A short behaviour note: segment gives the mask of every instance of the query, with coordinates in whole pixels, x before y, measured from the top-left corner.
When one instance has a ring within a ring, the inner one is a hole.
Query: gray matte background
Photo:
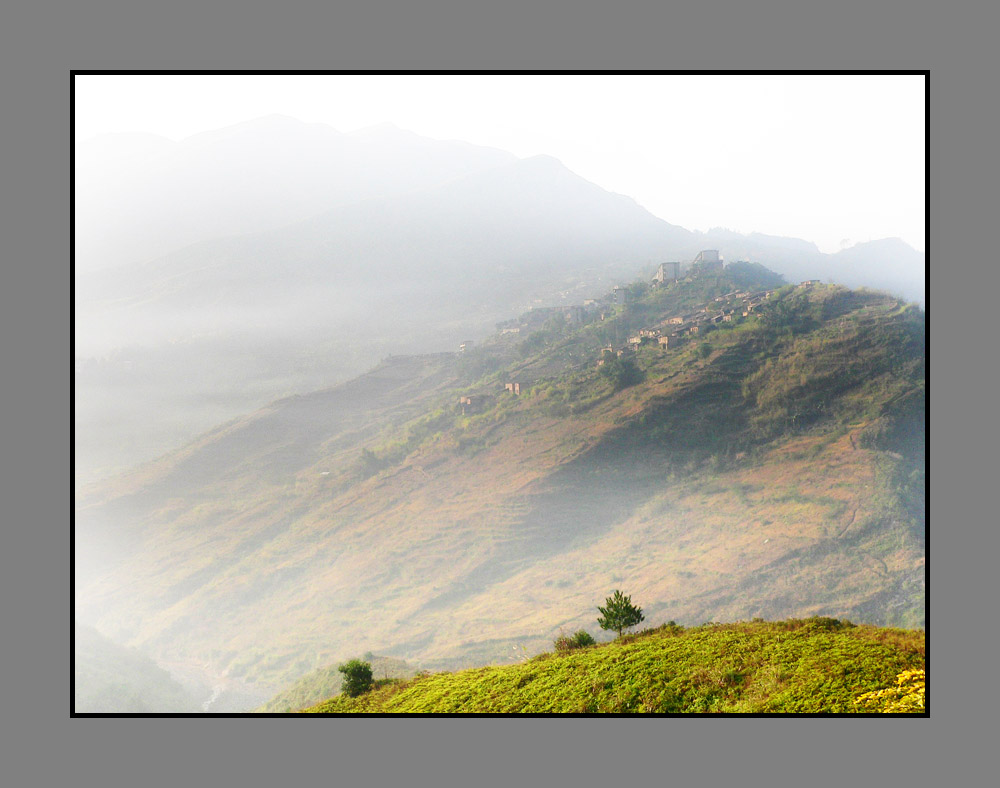
[[[688,9],[620,1],[601,8],[570,2],[467,3],[369,0],[346,7],[316,0],[269,5],[233,0],[173,0],[148,7],[121,0],[34,1],[6,7],[0,18],[0,174],[2,393],[2,489],[3,729],[0,783],[12,786],[415,786],[707,786],[988,785],[997,727],[985,716],[996,687],[993,636],[982,636],[994,623],[996,514],[986,508],[982,490],[996,485],[993,432],[984,404],[993,404],[994,331],[973,332],[964,319],[987,307],[995,254],[974,231],[997,224],[997,110],[996,9],[954,1],[933,11],[913,3],[846,0],[808,11],[802,2],[703,1]],[[931,536],[933,647],[931,719],[479,719],[70,719],[70,475],[71,353],[70,190],[70,69],[931,69],[932,286],[927,301],[934,304]]]

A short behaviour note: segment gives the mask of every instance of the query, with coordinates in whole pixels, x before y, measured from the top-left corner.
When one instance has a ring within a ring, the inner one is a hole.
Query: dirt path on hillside
[[[834,539],[841,539],[851,527],[854,523],[858,512],[858,507],[854,507],[851,516],[850,520],[844,528],[837,535]]]

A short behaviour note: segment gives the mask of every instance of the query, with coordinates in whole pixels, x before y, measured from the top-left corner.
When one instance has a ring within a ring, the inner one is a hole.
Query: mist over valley
[[[175,142],[152,135],[113,135],[77,146],[75,309],[75,586],[77,711],[286,711],[317,703],[341,687],[332,665],[367,653],[390,681],[433,671],[511,664],[551,648],[558,635],[588,628],[603,645],[612,637],[595,629],[595,607],[616,587],[641,600],[649,625],[834,617],[877,627],[919,629],[925,625],[925,256],[898,239],[876,240],[826,255],[808,241],[753,233],[687,231],[578,176],[550,155],[521,158],[494,148],[432,140],[387,124],[347,135],[320,124],[272,116]],[[903,656],[886,657],[886,672],[917,664],[909,639]]]
[[[522,158],[465,143],[433,141],[388,125],[354,134],[275,116],[172,143],[122,135],[93,139],[78,150],[75,298],[76,476],[84,484],[156,457],[217,424],[279,397],[348,380],[390,354],[453,351],[462,341],[487,337],[498,323],[535,306],[583,302],[656,267],[663,259],[690,260],[703,248],[719,248],[726,260],[752,259],[795,281],[812,278],[888,290],[920,303],[923,298],[923,256],[898,240],[863,245],[829,256],[804,241],[722,231],[694,233],[656,218],[627,197],[610,193],[576,176],[551,157]]]

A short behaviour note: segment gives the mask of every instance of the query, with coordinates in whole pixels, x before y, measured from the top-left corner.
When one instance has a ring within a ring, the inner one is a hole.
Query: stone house
[[[678,279],[680,272],[680,262],[668,262],[660,264],[656,273],[653,278],[653,281],[659,284]]]
[[[482,409],[483,399],[482,397],[462,396],[459,401],[463,415],[476,412]]]
[[[710,249],[699,252],[692,262],[692,270],[696,271],[703,274],[708,273],[718,273],[722,271],[724,267],[724,263],[720,256],[719,251]]]

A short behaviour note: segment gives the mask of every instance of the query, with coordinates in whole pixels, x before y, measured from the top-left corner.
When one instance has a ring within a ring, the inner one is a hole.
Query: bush
[[[641,383],[644,378],[643,372],[630,360],[623,360],[610,353],[605,353],[604,358],[605,362],[600,368],[599,374],[611,381],[616,391]]]
[[[370,448],[364,448],[361,453],[358,460],[358,470],[363,479],[374,475],[386,466],[386,462],[372,451]]]
[[[353,659],[337,667],[338,671],[344,674],[342,686],[343,692],[350,697],[356,697],[370,690],[373,682],[373,677],[371,664],[357,659]]]
[[[841,620],[835,618],[822,616],[814,616],[805,620],[806,624],[815,629],[830,631],[836,631],[847,628],[853,628],[855,625],[847,619]]]
[[[573,641],[578,648],[590,646],[596,644],[596,640],[587,632],[581,629],[574,634]]]
[[[560,634],[554,641],[554,645],[557,652],[561,652],[574,650],[597,644],[596,641],[587,631],[581,629],[571,636]]]

